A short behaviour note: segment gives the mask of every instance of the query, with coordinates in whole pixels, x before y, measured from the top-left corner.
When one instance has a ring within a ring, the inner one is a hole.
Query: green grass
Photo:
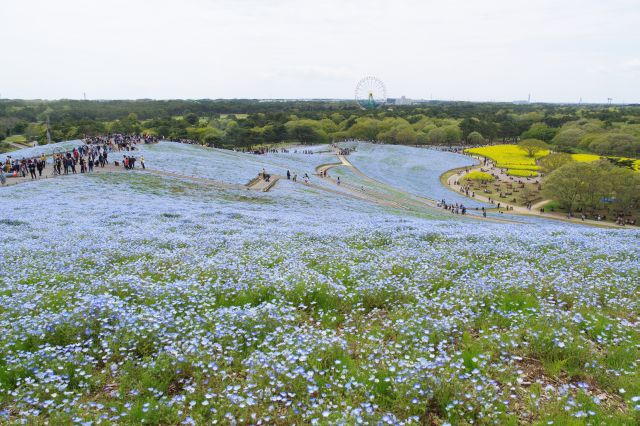
[[[22,135],[13,135],[4,139],[4,142],[8,142],[19,143],[27,142],[27,140],[26,136]]]

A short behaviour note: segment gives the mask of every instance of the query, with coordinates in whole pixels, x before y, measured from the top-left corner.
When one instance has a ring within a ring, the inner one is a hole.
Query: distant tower
[[[608,105],[612,105],[611,104],[613,100],[613,98],[608,97],[607,99]]]
[[[86,93],[85,91],[83,94],[83,95],[85,102],[87,100]]]
[[[527,103],[530,103],[531,99],[531,95],[529,92],[528,96]]]

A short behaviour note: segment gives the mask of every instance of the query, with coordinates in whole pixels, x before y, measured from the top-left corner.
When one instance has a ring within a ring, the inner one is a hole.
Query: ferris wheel
[[[372,76],[367,76],[360,80],[356,86],[355,91],[355,100],[362,109],[373,109],[384,104],[386,101],[386,88],[383,82],[379,78]]]

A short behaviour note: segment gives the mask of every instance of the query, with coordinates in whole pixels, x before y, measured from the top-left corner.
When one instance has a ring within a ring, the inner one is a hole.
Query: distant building
[[[410,105],[414,104],[414,100],[406,98],[405,96],[401,96],[400,98],[388,98],[387,100],[387,104],[394,105],[402,106],[403,105]]]
[[[531,99],[531,94],[529,94],[527,100],[516,100],[511,103],[518,105],[522,105],[529,104]]]

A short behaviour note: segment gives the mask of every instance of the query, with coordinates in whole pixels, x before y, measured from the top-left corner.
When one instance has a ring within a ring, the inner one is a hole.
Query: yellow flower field
[[[547,150],[543,150],[537,153],[534,158],[529,157],[525,150],[514,144],[501,144],[467,149],[465,152],[482,156],[493,160],[499,168],[507,168],[507,174],[514,176],[537,176],[536,172],[539,168],[535,161],[546,156],[552,151]],[[572,154],[572,158],[576,161],[581,162],[592,162],[605,157],[595,154]],[[635,159],[634,168],[636,171],[640,171],[640,159]],[[630,158],[610,157],[625,160]]]
[[[593,162],[605,157],[593,154],[572,154],[572,158],[576,161],[581,162]],[[608,157],[610,158],[614,158],[622,160],[634,160],[634,171],[640,171],[640,159],[633,159],[626,157]]]
[[[506,172],[515,176],[537,176],[536,171],[540,168],[536,164],[536,160],[549,154],[550,150],[543,150],[537,153],[534,158],[528,156],[525,150],[514,144],[502,144],[468,149],[467,148],[466,152],[483,156],[496,162],[497,167],[509,169]]]
[[[516,177],[537,177],[538,173],[534,171],[530,170],[516,169],[508,169],[506,173],[508,175]]]

